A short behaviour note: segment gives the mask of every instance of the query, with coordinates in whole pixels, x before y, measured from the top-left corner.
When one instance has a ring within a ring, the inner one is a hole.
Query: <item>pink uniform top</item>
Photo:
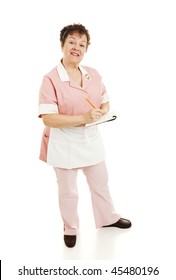
[[[99,74],[95,69],[88,67],[78,66],[82,74],[82,86],[80,86],[72,80],[71,81],[62,63],[60,61],[60,64],[47,74],[44,76],[39,95],[39,118],[43,114],[51,114],[58,113],[68,115],[80,115],[86,113],[92,109],[91,105],[86,101],[85,97],[88,97],[91,102],[98,108],[100,108],[101,104],[108,102],[109,100],[105,87],[102,82],[101,76]],[[89,127],[79,127],[57,128],[53,128],[45,127],[42,138],[40,154],[40,159],[53,166],[68,169],[94,165],[104,160],[104,148],[98,126],[93,126]]]

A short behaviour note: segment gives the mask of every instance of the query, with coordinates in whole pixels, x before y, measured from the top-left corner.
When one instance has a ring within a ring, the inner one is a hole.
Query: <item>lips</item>
[[[79,57],[79,54],[74,52],[71,52],[71,55]]]

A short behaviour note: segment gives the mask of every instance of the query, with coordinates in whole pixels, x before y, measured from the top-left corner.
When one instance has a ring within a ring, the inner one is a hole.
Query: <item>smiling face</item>
[[[62,47],[63,54],[63,58],[67,63],[68,64],[79,65],[80,61],[82,60],[87,49],[87,38],[85,34],[73,33],[74,34],[69,34],[65,40],[64,44]]]

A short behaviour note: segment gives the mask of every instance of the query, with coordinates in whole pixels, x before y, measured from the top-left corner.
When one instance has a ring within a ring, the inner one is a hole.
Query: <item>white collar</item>
[[[68,74],[63,65],[61,62],[60,60],[60,62],[57,66],[57,70],[61,80],[61,81],[65,82],[63,81],[70,81]],[[79,68],[84,77],[87,81],[90,81],[91,80],[91,76],[90,75],[85,69],[83,66],[79,65]]]

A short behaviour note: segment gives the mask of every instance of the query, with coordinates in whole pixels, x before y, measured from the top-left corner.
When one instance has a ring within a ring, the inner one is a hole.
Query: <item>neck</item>
[[[74,63],[69,63],[63,59],[61,60],[63,61],[61,61],[63,65],[67,72],[75,72],[79,71],[79,65]]]

